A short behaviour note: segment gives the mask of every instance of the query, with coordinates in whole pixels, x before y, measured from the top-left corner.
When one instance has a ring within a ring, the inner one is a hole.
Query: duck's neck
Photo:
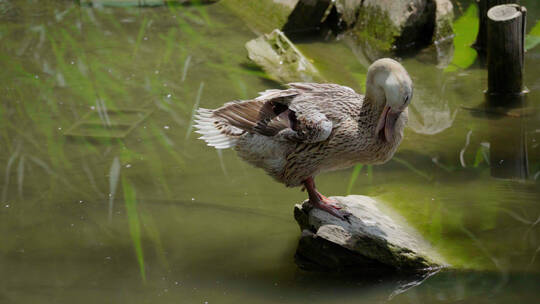
[[[374,77],[368,77],[366,84],[366,92],[363,107],[363,111],[366,111],[371,118],[373,127],[374,129],[380,117],[386,104],[386,93],[382,86],[384,83],[384,77],[378,77],[382,75],[380,74]],[[406,110],[401,113],[394,126],[394,136],[391,142],[389,142],[390,146],[394,147],[390,154],[393,154],[397,146],[401,141],[403,134],[403,130],[407,120],[407,112]],[[375,133],[374,136],[378,136]]]
[[[375,83],[375,79],[373,77],[369,77],[366,83],[366,91],[365,98],[363,106],[366,110],[369,110],[380,115],[381,114],[386,103],[386,97],[385,93],[383,89],[379,84]]]

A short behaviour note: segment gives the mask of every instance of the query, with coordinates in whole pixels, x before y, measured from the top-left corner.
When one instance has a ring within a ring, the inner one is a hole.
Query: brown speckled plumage
[[[412,84],[407,73],[399,63],[389,59],[383,59],[373,64],[368,73],[366,96],[360,95],[350,88],[334,84],[292,83],[284,90],[267,90],[254,100],[231,102],[215,110],[199,109],[196,126],[203,139],[210,145],[220,149],[234,147],[240,157],[252,164],[263,169],[274,178],[288,186],[299,186],[308,178],[312,177],[323,171],[345,168],[357,163],[378,164],[388,161],[393,155],[402,139],[404,126],[407,120],[407,107],[412,93]],[[395,123],[387,123],[395,129],[387,131],[394,135],[386,138],[377,129],[378,122],[383,113],[384,106],[389,106],[396,117]]]

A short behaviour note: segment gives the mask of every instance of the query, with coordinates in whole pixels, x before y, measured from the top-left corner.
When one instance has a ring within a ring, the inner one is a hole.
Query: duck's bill
[[[378,121],[376,129],[376,134],[381,137],[384,141],[389,142],[393,140],[395,132],[395,124],[401,113],[401,111],[396,111],[392,110],[389,106],[385,106]]]

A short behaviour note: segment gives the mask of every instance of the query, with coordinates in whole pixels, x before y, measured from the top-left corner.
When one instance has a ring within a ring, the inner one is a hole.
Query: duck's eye
[[[409,98],[408,94],[405,98],[404,103],[405,104],[408,102]]]

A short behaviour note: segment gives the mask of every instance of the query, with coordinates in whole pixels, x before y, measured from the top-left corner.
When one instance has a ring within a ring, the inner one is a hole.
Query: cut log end
[[[512,20],[516,18],[520,18],[525,8],[518,5],[512,4],[506,5],[500,5],[494,7],[488,11],[488,18],[494,21],[498,21],[502,22]]]

